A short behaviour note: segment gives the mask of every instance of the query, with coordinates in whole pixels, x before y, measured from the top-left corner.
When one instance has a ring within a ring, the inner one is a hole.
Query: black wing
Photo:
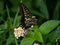
[[[21,17],[21,25],[26,28],[27,28],[33,25],[37,24],[37,21],[34,15],[33,17],[32,15],[29,11],[28,9],[24,4],[20,3],[20,8],[22,16]]]

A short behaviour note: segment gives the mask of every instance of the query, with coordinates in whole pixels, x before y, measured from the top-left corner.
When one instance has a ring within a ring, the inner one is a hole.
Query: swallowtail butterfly
[[[24,4],[20,3],[20,6],[19,6],[21,10],[21,24],[18,26],[20,27],[14,28],[14,34],[17,39],[22,36],[23,37],[27,34],[28,30],[28,28],[32,26],[32,25],[36,25],[37,23],[37,21],[34,15],[33,17],[32,15]]]
[[[28,9],[24,4],[20,3],[20,7],[19,5],[21,12],[21,16],[22,14],[21,19],[21,25],[26,28],[28,28],[33,25],[37,24],[37,20],[35,16],[32,16],[32,15]]]

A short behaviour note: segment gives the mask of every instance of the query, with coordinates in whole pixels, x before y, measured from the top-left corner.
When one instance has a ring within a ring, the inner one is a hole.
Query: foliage
[[[59,26],[60,22],[60,17],[59,19],[60,15],[60,12],[59,14],[60,10],[60,0],[54,1],[56,0],[22,0],[23,4],[27,5],[26,6],[32,14],[33,16],[34,14],[37,18],[37,25],[33,26],[33,28],[31,27],[30,26],[29,31],[27,35],[22,39],[23,38],[16,39],[14,36],[14,28],[20,26],[18,25],[22,22],[20,22],[21,18],[21,14],[19,6],[19,4],[21,0],[0,0],[0,45],[33,45],[34,42],[37,41],[41,43],[41,45],[57,45],[57,42],[59,45],[60,41],[60,24]]]

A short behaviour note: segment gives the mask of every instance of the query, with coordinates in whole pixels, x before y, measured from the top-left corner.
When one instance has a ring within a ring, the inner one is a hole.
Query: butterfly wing
[[[21,25],[26,28],[27,28],[33,25],[37,24],[37,21],[34,15],[33,17],[32,15],[29,11],[27,7],[23,4],[21,2],[20,7],[22,14],[21,21]]]

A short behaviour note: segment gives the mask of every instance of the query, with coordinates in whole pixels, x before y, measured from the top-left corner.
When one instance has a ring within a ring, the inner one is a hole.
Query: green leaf
[[[32,0],[27,1],[29,0],[22,0],[23,4],[24,3],[32,1]],[[20,0],[20,1],[21,1],[21,0]]]
[[[5,21],[6,25],[6,27],[9,31],[12,27],[13,29],[12,25],[13,21],[13,18],[9,18],[11,19],[7,19],[6,23]]]
[[[57,20],[58,18],[59,20],[59,14],[60,4],[60,0],[59,3],[58,1],[54,11],[53,16],[52,18]]]
[[[0,30],[7,29],[7,22],[5,22],[5,23],[0,25]]]
[[[13,26],[14,28],[17,20],[17,19],[19,11],[19,7],[15,16],[14,23],[13,21]],[[19,20],[18,21],[19,23]]]
[[[0,14],[0,22],[3,21],[3,18]]]
[[[4,33],[4,31],[0,31],[0,34]]]
[[[33,27],[30,27],[29,30],[32,30],[37,31],[38,30],[38,26],[37,25],[33,25]]]
[[[44,45],[44,41],[42,35],[38,30],[38,27],[37,26],[33,26],[33,28],[28,29],[30,30],[27,37],[33,38],[38,41],[43,43]]]
[[[57,28],[57,29],[48,35],[48,37],[51,42],[54,41],[55,42],[57,38],[57,41],[60,37],[60,26],[58,27]]]
[[[3,2],[0,2],[0,13],[3,13]]]
[[[39,8],[39,10],[43,15],[44,17],[48,19],[49,17],[49,15],[46,5],[43,0],[34,0],[35,6],[35,7]]]
[[[45,18],[47,18],[43,16],[45,15],[33,9],[30,9],[31,13],[37,16],[39,16]]]
[[[50,42],[46,45],[55,45],[55,43]]]
[[[31,37],[32,37],[36,40],[40,42],[44,42],[42,36],[42,35],[38,30],[38,26],[35,25],[29,29],[31,30],[30,34],[32,34]],[[32,31],[33,31],[33,32],[32,33]]]
[[[17,27],[20,23],[21,16],[17,16],[15,24],[15,27]]]
[[[24,38],[21,42],[21,44],[19,45],[32,45],[34,41],[34,39],[32,38]]]
[[[34,36],[35,40],[39,41],[40,42],[44,43],[42,35],[40,32],[36,31]]]
[[[10,0],[10,2],[14,5],[12,6],[18,7],[19,1],[20,0]]]
[[[10,35],[8,39],[6,41],[6,45],[9,45],[14,42],[14,36],[12,35]]]
[[[45,35],[46,34],[48,34],[50,32],[59,25],[60,21],[56,20],[52,20],[48,21],[42,24],[39,28],[40,32]]]
[[[15,7],[14,5],[11,9],[11,11],[15,13],[16,11],[17,13],[18,6]]]

